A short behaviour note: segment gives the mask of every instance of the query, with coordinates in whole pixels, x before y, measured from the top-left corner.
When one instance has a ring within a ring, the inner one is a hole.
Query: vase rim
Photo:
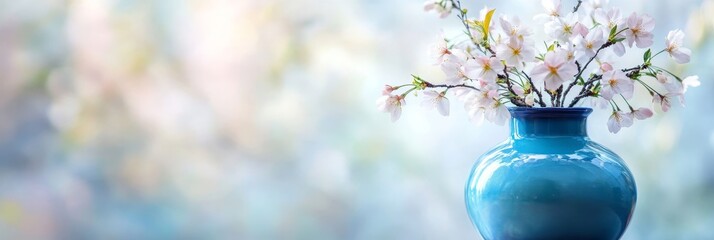
[[[586,117],[592,113],[593,109],[588,107],[544,107],[535,108],[523,107],[509,107],[508,109],[510,113],[513,118],[534,117],[548,118],[549,117],[553,118],[556,117]]]

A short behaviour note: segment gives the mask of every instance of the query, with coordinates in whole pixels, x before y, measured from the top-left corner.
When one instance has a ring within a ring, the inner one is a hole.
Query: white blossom
[[[626,36],[626,40],[631,48],[633,45],[633,43],[639,48],[645,48],[650,47],[653,43],[653,36],[652,32],[655,26],[654,19],[647,15],[643,15],[639,16],[633,12],[627,19],[626,24],[629,29],[625,31]]]
[[[466,70],[467,66],[473,64],[468,62],[468,55],[463,51],[459,49],[453,49],[451,54],[445,56],[444,60],[441,64],[441,69],[446,76],[445,82],[448,84],[455,85],[461,84],[465,81],[469,79],[466,74]]]
[[[605,33],[602,27],[597,27],[589,32],[586,37],[581,36],[577,36],[574,41],[576,48],[577,53],[576,57],[579,61],[586,62],[591,58],[595,56],[599,48],[606,43],[607,39],[606,38]]]
[[[505,124],[508,119],[510,118],[510,114],[507,108],[504,104],[497,101],[496,101],[490,106],[485,108],[485,118],[489,121],[501,126]]]
[[[677,29],[669,32],[666,38],[665,45],[666,43],[666,50],[669,54],[677,63],[682,64],[690,62],[691,51],[690,49],[682,47],[683,44],[684,34],[681,30]]]
[[[579,16],[577,13],[569,13],[566,17],[554,18],[550,21],[545,24],[545,30],[548,35],[549,36],[559,41],[564,42],[569,42],[572,38],[576,36],[576,33],[582,33],[576,30],[576,25],[578,24]]]
[[[595,22],[603,26],[607,27],[608,30],[616,27],[621,30],[622,29],[622,17],[619,9],[612,8],[607,11],[603,9],[598,9],[594,11],[592,17]]]
[[[525,37],[532,35],[532,31],[528,28],[522,25],[520,19],[516,16],[510,17],[506,16],[502,16],[499,20],[501,29],[504,33],[504,34],[510,38],[517,38],[520,40],[524,40]]]
[[[449,49],[447,40],[443,38],[441,38],[441,40],[437,43],[433,45],[430,53],[433,59],[435,59],[434,65],[437,65],[443,63],[448,56],[452,54],[451,50]]]
[[[479,56],[474,59],[470,59],[467,63],[467,67],[465,68],[466,76],[472,79],[477,79],[482,80],[488,82],[495,82],[497,75],[503,73],[505,66],[501,61],[494,57],[483,56]]]
[[[677,97],[682,105],[683,107],[685,104],[685,99],[684,95],[689,87],[698,87],[700,84],[698,76],[691,76],[687,77],[680,82],[678,81],[671,81],[665,76],[663,79],[664,74],[658,72],[657,77],[658,81],[662,82],[665,87],[667,91],[666,95],[670,97],[670,98]]]
[[[553,91],[559,88],[565,81],[572,80],[574,76],[578,72],[577,68],[573,62],[567,60],[565,54],[554,52],[548,52],[543,62],[535,66],[531,72],[532,77],[544,80],[546,89]]]
[[[653,97],[653,104],[661,109],[662,112],[667,112],[671,106],[671,97],[672,96],[655,94]]]
[[[608,5],[609,1],[610,0],[590,0],[583,2],[583,6],[586,12],[588,13],[592,13],[595,11],[603,9],[604,7]]]
[[[689,76],[683,79],[682,82],[683,86],[683,90],[682,92],[683,94],[687,92],[688,87],[697,87],[701,84],[698,76],[694,75],[695,76]]]
[[[606,27],[607,31],[604,32],[609,35],[609,30],[615,28],[618,32],[626,28],[624,23],[619,9],[612,8],[606,11],[602,8],[600,8],[595,10],[592,14],[592,18],[596,23]],[[613,52],[618,56],[622,56],[625,54],[626,50],[624,43],[622,41],[614,43],[611,47]],[[619,34],[614,38],[626,38],[625,32]]]
[[[448,0],[427,0],[424,4],[424,10],[428,12],[429,11],[433,11],[438,13],[440,17],[440,18],[444,18],[448,16],[451,12],[453,8],[452,1]]]
[[[632,125],[633,121],[632,117],[628,114],[621,111],[613,111],[613,112],[609,119],[607,123],[608,129],[611,133],[616,133],[620,131],[622,127],[629,127]]]
[[[406,104],[403,96],[399,95],[384,95],[377,100],[377,106],[380,111],[390,114],[392,122],[394,122],[400,118],[401,114],[401,107]]]
[[[560,9],[561,1],[559,0],[542,0],[541,3],[544,8],[547,11],[543,14],[540,14],[536,16],[535,17],[536,21],[543,22],[550,20],[553,18],[556,18],[560,16]]]
[[[632,98],[634,91],[634,82],[623,72],[619,70],[613,70],[603,74],[601,82],[602,82],[602,87],[600,93],[602,97],[608,100],[612,100],[616,94],[621,94],[624,98],[628,99]]]
[[[531,62],[535,61],[535,50],[531,44],[527,44],[521,39],[511,37],[510,40],[503,44],[498,45],[496,49],[497,56],[506,61],[509,66],[513,66],[520,67],[521,63],[526,62]]]
[[[468,109],[468,113],[469,117],[470,120],[477,125],[480,125],[483,121],[485,117],[485,110],[487,110],[483,107],[479,107],[478,106]]]
[[[612,71],[614,68],[612,63],[607,61],[598,61],[599,66],[598,69],[596,69],[594,73],[597,74],[602,74],[609,71]]]
[[[590,101],[590,106],[592,106],[594,108],[601,109],[605,109],[610,106],[609,100],[606,99],[602,97],[590,97],[588,98]]]
[[[630,114],[632,119],[644,120],[653,116],[653,112],[648,108],[641,107],[643,108],[634,109]]]
[[[449,100],[445,96],[444,92],[439,93],[439,92],[432,90],[421,92],[424,96],[424,101],[422,102],[422,106],[436,108],[439,113],[444,116],[448,116],[450,111]]]
[[[565,57],[566,61],[575,61],[576,59],[575,60],[576,53],[575,48],[570,45],[565,45],[567,46],[561,46],[560,48],[556,48],[555,51],[558,54],[563,54]]]
[[[395,89],[396,91],[396,88],[392,86],[388,85],[385,85],[385,86],[382,92],[382,95],[391,95],[391,94]]]

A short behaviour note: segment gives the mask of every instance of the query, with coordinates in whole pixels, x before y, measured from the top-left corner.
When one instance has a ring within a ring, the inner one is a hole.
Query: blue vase
[[[636,186],[631,173],[621,158],[613,152],[593,141],[587,135],[586,124],[588,115],[593,111],[589,108],[511,108],[511,137],[479,158],[473,168],[465,189],[466,206],[470,217],[484,239],[491,240],[607,240],[620,238],[628,225],[636,203]]]

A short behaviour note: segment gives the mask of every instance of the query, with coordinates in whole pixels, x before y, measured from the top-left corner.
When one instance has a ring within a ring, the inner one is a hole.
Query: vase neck
[[[550,137],[587,137],[587,117],[593,110],[589,108],[509,108],[511,115],[510,125],[511,129],[511,137],[514,139]]]

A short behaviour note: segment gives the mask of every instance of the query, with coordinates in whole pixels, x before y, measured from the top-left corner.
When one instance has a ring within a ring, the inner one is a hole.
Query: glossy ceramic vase
[[[636,187],[632,175],[620,156],[588,138],[586,124],[588,115],[593,111],[589,108],[511,108],[511,137],[479,158],[472,170],[465,189],[466,204],[470,218],[485,240],[602,240],[619,239],[627,227],[636,203]]]

